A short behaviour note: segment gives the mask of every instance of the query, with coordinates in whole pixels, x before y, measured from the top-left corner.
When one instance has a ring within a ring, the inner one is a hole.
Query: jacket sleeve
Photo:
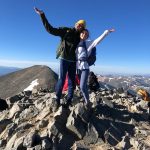
[[[63,28],[55,28],[51,25],[49,23],[44,13],[42,14],[41,15],[41,19],[45,28],[47,31],[48,32],[53,35],[58,36],[64,37],[62,36],[65,34],[65,30],[64,32]]]
[[[107,30],[106,29],[102,35],[101,35],[96,39],[92,41],[90,45],[89,45],[87,50],[89,51],[98,44],[108,35],[109,31]]]

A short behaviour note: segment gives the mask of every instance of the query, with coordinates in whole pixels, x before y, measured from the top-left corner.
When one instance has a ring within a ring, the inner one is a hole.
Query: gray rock
[[[55,114],[54,113],[54,118],[55,122],[56,122],[63,127],[67,126],[66,125],[67,119],[69,115],[70,111],[69,109],[64,109],[62,106],[60,107],[59,108]]]
[[[34,150],[43,150],[41,145],[36,145],[34,148]]]
[[[8,124],[12,123],[13,122],[9,119],[5,119],[1,121],[0,122],[0,135],[4,129],[5,129]]]
[[[30,123],[26,122],[19,124],[17,128],[15,129],[18,133],[18,131],[23,131],[32,127],[34,126]]]
[[[126,150],[127,148],[127,150],[131,148],[132,146],[130,142],[130,138],[128,134],[126,134],[126,135],[122,137],[122,141],[119,143],[118,143],[117,147],[120,149]]]
[[[10,107],[16,102],[20,100],[21,100],[19,96],[17,95],[14,96],[6,98],[7,103],[9,106]]]
[[[6,100],[4,100],[0,98],[0,111],[6,110],[8,108],[8,104],[7,104]]]
[[[87,129],[86,134],[83,138],[84,142],[88,144],[95,144],[98,140],[99,135],[97,131],[93,125],[89,123],[88,126],[88,131]]]
[[[0,147],[2,147],[6,145],[7,141],[2,139],[0,139]]]
[[[103,103],[107,105],[108,107],[113,108],[114,107],[112,102],[109,100],[107,99],[109,98],[103,97],[102,98]]]
[[[23,121],[31,119],[37,115],[38,113],[39,115],[39,112],[37,108],[33,106],[30,106],[30,107],[26,109],[23,111],[22,112],[20,115],[20,120]]]
[[[112,126],[106,131],[104,135],[105,139],[105,141],[109,143],[110,145],[114,146],[118,144],[122,139],[122,135],[123,137],[121,130],[115,126],[114,125]]]
[[[86,130],[86,124],[82,121],[80,117],[75,115],[73,111],[72,111],[69,116],[67,121],[66,128],[73,132],[79,139],[82,139],[85,134]]]
[[[22,137],[20,137],[15,140],[13,148],[15,150],[25,150],[27,148],[23,147],[24,136]]]
[[[24,110],[23,109],[20,105],[16,104],[15,103],[9,111],[9,118],[12,118],[16,113],[22,111],[20,110]]]
[[[42,149],[47,150],[51,149],[52,148],[52,144],[48,139],[44,139],[43,141],[42,139]]]
[[[83,106],[83,103],[79,103],[76,105],[75,106],[72,110],[76,116],[79,116],[82,120],[83,121],[86,123],[88,122],[90,118],[89,119],[90,113],[90,108],[86,108],[84,104]]]
[[[73,146],[70,148],[73,150],[90,150],[90,148],[88,148],[88,145],[87,147],[83,141],[77,141],[79,142],[75,142]]]
[[[24,147],[29,148],[33,147],[34,146],[38,143],[40,142],[40,136],[34,131],[35,132],[31,132],[27,135],[26,136],[24,139],[23,144]]]
[[[47,126],[48,124],[48,120],[41,120],[38,125],[38,128],[43,128]]]
[[[113,95],[113,99],[119,99],[120,98],[119,94],[115,93]]]

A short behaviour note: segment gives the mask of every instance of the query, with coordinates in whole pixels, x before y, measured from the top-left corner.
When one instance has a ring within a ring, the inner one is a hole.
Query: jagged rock
[[[7,125],[7,126],[0,136],[0,140],[2,137],[2,139],[9,140],[13,134],[13,133],[15,130],[17,126],[15,123],[11,123]]]
[[[124,93],[124,91],[123,87],[119,87],[118,89],[117,87],[117,92],[120,94]]]
[[[0,122],[0,135],[4,129],[5,131],[6,126],[11,123],[13,122],[9,119],[5,119],[1,121]]]
[[[7,150],[11,150],[12,149],[15,142],[17,138],[18,134],[19,133],[15,133],[10,139],[7,143],[6,147],[4,148]]]
[[[8,108],[8,105],[6,101],[0,98],[0,111],[5,110]]]
[[[122,98],[126,98],[127,100],[127,94],[125,93],[123,93],[118,95]]]
[[[60,108],[59,106],[59,108],[55,114],[54,113],[54,118],[55,122],[56,122],[63,127],[65,127],[67,120],[68,117],[70,112],[69,110],[65,109],[61,106]]]
[[[10,107],[16,102],[20,100],[21,100],[19,96],[18,95],[14,95],[16,96],[9,97],[6,99],[7,103],[9,106]]]
[[[32,92],[33,95],[36,96],[38,95],[38,90],[37,89],[33,89]]]
[[[119,99],[120,98],[119,94],[115,93],[113,95],[113,99]]]
[[[82,139],[85,134],[86,130],[86,125],[82,120],[80,117],[75,115],[74,111],[72,111],[69,116],[66,124],[66,128],[73,132],[79,139]]]
[[[36,145],[34,148],[34,150],[42,150],[42,146],[40,145]]]
[[[54,136],[54,137],[58,137],[59,134],[59,137],[62,132],[63,132],[64,128],[62,128],[60,124],[59,125],[59,121],[58,123],[57,121],[53,119],[53,121],[49,123],[48,128],[47,126],[48,130],[48,134],[50,138]]]
[[[27,137],[25,137],[23,142],[23,146],[27,148],[30,148],[38,144],[40,141],[41,140],[39,135],[34,131],[29,132],[31,133],[27,133],[29,134],[25,136]]]
[[[23,142],[25,137],[23,136],[18,138],[17,138],[14,143],[13,150],[25,150],[27,148],[23,147]]]
[[[139,112],[138,106],[137,105],[133,105],[130,107],[130,111],[133,112]]]
[[[73,146],[70,148],[73,150],[90,150],[90,148],[87,148],[89,147],[85,145],[84,141],[77,141],[79,142],[75,142]]]
[[[129,88],[126,92],[128,96],[136,97],[137,95],[137,94],[134,90],[130,89]]]
[[[26,109],[23,111],[22,112],[20,115],[20,121],[23,121],[31,119],[36,116],[39,112],[36,107],[32,106],[30,106],[30,107]]]
[[[90,102],[92,102],[96,101],[96,93],[92,92],[89,97],[90,97]]]
[[[15,104],[13,106],[9,111],[9,118],[12,118],[13,117],[15,113],[19,112],[24,109],[20,106],[21,105]]]
[[[4,110],[1,112],[0,110],[0,121],[1,121],[7,118],[9,113],[9,110]]]
[[[41,120],[38,125],[38,129],[46,127],[48,124],[48,120]]]
[[[34,103],[35,105],[35,106],[40,112],[44,110],[43,109],[47,108],[46,107],[46,100],[43,99],[43,96],[41,99],[37,100],[36,99]],[[50,108],[49,109],[50,111]]]
[[[35,125],[30,124],[32,123],[25,122],[19,125],[18,126],[16,129],[16,131],[23,131],[30,128],[34,126]]]
[[[10,107],[5,110],[0,112],[0,150],[41,150],[48,149],[63,150],[61,149],[67,150],[72,148],[78,149],[101,150],[116,150],[137,149],[141,150],[145,149],[149,149],[150,131],[148,116],[149,115],[147,111],[148,109],[147,102],[140,100],[142,99],[135,100],[135,98],[131,96],[121,96],[126,93],[119,94],[116,87],[116,89],[112,90],[104,89],[100,89],[99,91],[90,93],[90,102],[92,102],[92,107],[88,107],[83,104],[84,101],[81,102],[82,98],[79,91],[75,91],[76,95],[75,97],[76,101],[73,105],[67,109],[61,106],[55,111],[53,111],[53,105],[56,101],[56,96],[55,92],[51,93],[48,89],[37,89],[35,93],[33,92],[24,91],[9,98]],[[132,111],[133,106],[134,107],[138,108]],[[62,101],[66,98],[64,98],[62,94]],[[119,97],[116,99],[115,94]]]
[[[89,122],[89,121],[90,117],[89,119],[90,115],[90,109],[92,108],[86,108],[84,104],[82,103],[78,103],[72,110],[76,116],[79,116],[82,120],[83,121],[86,123]]]
[[[52,141],[51,143],[48,139],[44,139],[43,141],[42,139],[42,149],[47,150],[51,149],[52,147]]]
[[[37,115],[36,120],[36,121],[44,119],[46,116],[50,115],[51,112],[49,107],[45,107],[44,109],[40,111],[41,112]]]
[[[116,147],[120,149],[124,149],[125,150],[131,148],[132,146],[130,142],[130,138],[128,134],[124,136],[123,135],[122,141],[119,143],[118,144]]]
[[[6,145],[7,141],[2,139],[0,141],[0,147],[2,147]]]
[[[111,127],[111,128],[106,131],[104,135],[105,139],[105,141],[109,143],[110,145],[115,146],[121,141],[121,137],[120,133],[116,133],[116,129]],[[117,130],[118,130],[118,129],[117,128]]]
[[[107,105],[108,107],[113,108],[114,107],[112,102],[110,100],[109,101],[107,97],[102,97],[102,99],[103,103]]]
[[[87,129],[86,134],[83,138],[84,142],[88,144],[95,144],[98,140],[99,135],[97,131],[93,125],[89,123]]]

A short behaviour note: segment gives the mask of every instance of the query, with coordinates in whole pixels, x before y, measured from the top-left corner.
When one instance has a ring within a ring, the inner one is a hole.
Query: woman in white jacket
[[[89,95],[88,90],[87,83],[89,72],[89,67],[88,62],[84,59],[87,58],[88,58],[88,57],[91,53],[93,47],[94,47],[102,41],[106,36],[107,35],[110,33],[115,31],[114,29],[106,30],[105,30],[103,34],[98,37],[97,39],[93,40],[87,40],[89,36],[89,33],[87,29],[84,29],[80,34],[80,42],[76,50],[77,67],[78,72],[80,80],[80,89],[84,97],[86,105],[87,104],[89,103]]]

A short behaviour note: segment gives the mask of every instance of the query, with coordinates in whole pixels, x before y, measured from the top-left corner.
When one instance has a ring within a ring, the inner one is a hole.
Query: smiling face
[[[89,37],[89,33],[88,30],[84,29],[86,30],[83,30],[80,34],[80,38],[81,40],[85,40]]]
[[[80,32],[84,29],[84,25],[82,24],[80,24],[76,23],[75,25],[75,29]]]
[[[76,30],[80,32],[84,29],[85,29],[86,25],[86,21],[84,20],[78,20],[80,21],[76,22],[75,27]]]

